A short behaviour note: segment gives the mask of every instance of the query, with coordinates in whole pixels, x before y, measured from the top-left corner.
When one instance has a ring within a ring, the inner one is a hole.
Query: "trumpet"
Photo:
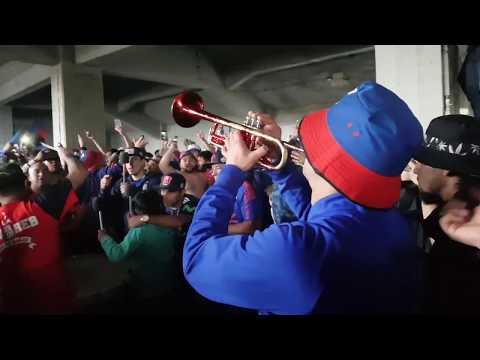
[[[206,120],[214,123],[209,134],[211,143],[215,146],[220,147],[224,146],[225,142],[225,136],[218,134],[218,129],[224,126],[241,131],[242,136],[247,146],[251,151],[255,150],[256,144],[256,138],[260,138],[278,146],[281,156],[280,160],[274,164],[268,157],[261,158],[258,164],[270,170],[279,170],[285,165],[288,159],[288,149],[303,152],[303,149],[299,148],[259,131],[259,123],[252,121],[245,124],[240,124],[205,111],[203,99],[197,94],[193,92],[183,92],[175,97],[171,107],[172,115],[175,121],[179,126],[187,128],[193,127],[201,120]]]

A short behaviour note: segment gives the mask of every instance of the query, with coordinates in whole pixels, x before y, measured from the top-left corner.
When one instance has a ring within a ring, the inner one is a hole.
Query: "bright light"
[[[21,137],[20,142],[22,144],[28,145],[32,144],[32,139],[28,134],[27,136],[26,134]]]

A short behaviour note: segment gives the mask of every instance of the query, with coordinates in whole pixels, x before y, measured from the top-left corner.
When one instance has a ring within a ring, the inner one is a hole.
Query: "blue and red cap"
[[[307,157],[315,172],[324,178],[341,193],[355,203],[374,209],[389,209],[399,200],[401,183],[400,174],[423,142],[423,128],[406,103],[391,91],[374,82],[365,82],[344,97],[330,108],[304,116],[299,126],[299,134]]]

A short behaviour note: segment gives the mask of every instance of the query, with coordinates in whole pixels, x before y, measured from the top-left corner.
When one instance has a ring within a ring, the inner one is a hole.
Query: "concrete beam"
[[[121,50],[131,47],[133,45],[75,45],[75,64],[84,64],[98,59],[105,56],[110,55]]]
[[[134,95],[123,98],[118,101],[118,112],[125,112],[132,108],[135,104],[149,101],[158,100],[166,98],[171,98],[184,90],[183,88],[162,85],[148,91],[138,93]]]
[[[256,97],[246,92],[229,92],[222,88],[209,88],[211,89],[201,91],[199,94],[203,99],[205,104],[205,110],[211,113],[216,114],[231,120],[238,122],[243,122],[248,111],[253,110],[262,112],[265,111],[264,105],[260,103]],[[144,111],[149,117],[156,119],[166,126],[175,124],[171,112],[171,105],[173,100],[173,96],[170,98],[166,97],[162,99],[152,101],[145,104]]]
[[[5,106],[1,106],[0,109],[0,146],[3,147],[6,142],[10,139],[13,134],[13,126],[12,109],[9,107]]]
[[[89,65],[96,66],[102,68],[105,73],[113,75],[168,84],[182,88],[208,88],[214,86],[223,87],[223,83],[216,71],[209,62],[207,58],[201,53],[188,46],[178,45],[164,45],[160,46],[137,46],[127,49],[117,56],[110,57],[93,61]]]
[[[432,119],[439,116],[444,115],[444,95],[442,67],[442,45],[375,45],[376,81],[394,92],[405,101],[421,123],[425,131]]]
[[[32,64],[14,61],[10,61],[0,66],[0,84],[7,82],[33,66]]]
[[[331,54],[325,54],[325,52],[318,53],[317,55],[313,54],[306,56],[302,55],[293,57],[290,54],[282,57],[277,57],[272,60],[264,60],[260,62],[251,64],[244,68],[228,74],[224,78],[224,82],[227,89],[231,90],[235,90],[248,81],[256,77],[272,73],[309,65],[316,64],[341,58],[348,56],[375,51],[373,46],[365,47],[338,52]]]
[[[48,65],[56,65],[59,61],[59,56],[57,46],[47,46],[11,45],[0,45],[0,62],[18,61],[35,64]]]
[[[50,83],[51,67],[43,65],[34,65],[10,80],[0,85],[0,105],[6,104],[10,101],[14,100],[43,87]]]

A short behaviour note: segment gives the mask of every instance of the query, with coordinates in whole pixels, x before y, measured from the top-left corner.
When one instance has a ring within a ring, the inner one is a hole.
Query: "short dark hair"
[[[13,163],[2,163],[0,166],[0,195],[3,196],[20,194],[25,191],[25,183],[26,177],[21,168],[17,164]]]
[[[142,214],[154,215],[165,214],[165,209],[163,203],[160,196],[158,192],[154,190],[144,190],[136,194],[133,199],[133,207],[134,211],[137,215]]]
[[[208,162],[210,162],[213,155],[212,152],[211,152],[207,150],[203,150],[205,151],[201,151],[198,156],[203,158]]]

